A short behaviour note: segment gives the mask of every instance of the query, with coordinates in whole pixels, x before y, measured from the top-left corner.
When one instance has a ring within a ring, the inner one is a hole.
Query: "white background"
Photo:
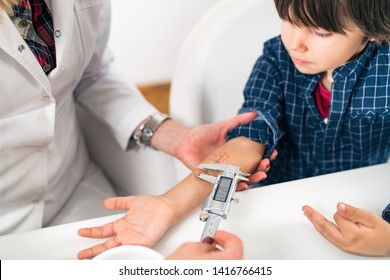
[[[137,84],[144,84],[165,82],[171,79],[178,52],[186,37],[195,24],[206,11],[219,1],[224,0],[112,0],[112,28],[110,42],[111,48],[116,56],[115,67],[129,82],[133,82]]]
[[[203,280],[230,280],[253,279],[276,280],[297,279],[302,280],[357,279],[384,279],[389,275],[390,269],[389,263],[385,261],[280,261],[273,260],[257,261],[152,261],[106,261],[3,261],[2,264],[1,274],[2,280],[37,279],[44,280],[50,280],[54,279],[61,280],[77,279],[114,280],[142,279],[149,280],[155,279],[162,280],[166,279],[173,280],[186,280],[190,279]],[[175,267],[181,271],[185,269],[202,269],[204,273],[203,275],[186,276],[182,275],[171,276],[167,275],[153,276],[142,275],[136,276],[124,275],[120,276],[118,271],[125,266],[131,268],[158,269],[171,269]],[[227,269],[230,270],[239,266],[248,268],[247,269],[259,267],[270,267],[272,271],[272,275],[231,275],[213,275],[214,267]]]

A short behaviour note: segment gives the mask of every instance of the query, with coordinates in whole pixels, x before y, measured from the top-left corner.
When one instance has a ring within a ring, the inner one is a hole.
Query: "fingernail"
[[[346,205],[344,203],[340,203],[340,206],[339,204],[341,212],[345,213],[346,211]]]
[[[210,237],[207,237],[202,240],[203,243],[207,243],[211,245],[214,243],[214,239]]]

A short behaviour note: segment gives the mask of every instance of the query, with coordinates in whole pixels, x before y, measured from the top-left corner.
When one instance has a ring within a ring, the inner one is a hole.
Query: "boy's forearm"
[[[251,173],[255,171],[259,164],[265,152],[265,146],[243,137],[239,137],[229,141],[217,149],[204,160],[203,163],[219,163],[240,166],[241,170],[246,173]],[[166,193],[163,196],[175,211],[176,215],[176,221],[180,220],[202,204],[205,199],[212,191],[212,185],[194,176],[194,174],[199,174],[203,172],[199,170],[195,170],[183,180]]]

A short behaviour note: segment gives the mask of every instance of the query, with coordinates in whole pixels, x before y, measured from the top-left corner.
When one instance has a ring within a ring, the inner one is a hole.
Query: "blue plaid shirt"
[[[273,162],[267,178],[261,185],[276,183],[387,162],[390,156],[390,59],[389,44],[379,47],[370,42],[359,57],[336,69],[333,73],[334,81],[331,92],[331,105],[327,123],[325,123],[316,106],[313,93],[321,78],[320,74],[314,75],[302,74],[295,67],[283,45],[280,36],[267,41],[264,46],[264,54],[257,60],[244,91],[245,100],[239,112],[255,111],[259,116],[249,124],[238,126],[228,133],[227,139],[243,136],[267,146],[267,157],[276,147],[279,154],[277,159]]]

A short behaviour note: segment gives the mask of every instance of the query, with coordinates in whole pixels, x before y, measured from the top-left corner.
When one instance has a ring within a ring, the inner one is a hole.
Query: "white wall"
[[[171,79],[176,58],[179,50],[185,38],[199,18],[212,6],[219,1],[224,0],[112,0],[112,31],[110,41],[111,48],[117,58],[114,65],[117,70],[129,80],[138,84],[156,83],[168,81]]]

